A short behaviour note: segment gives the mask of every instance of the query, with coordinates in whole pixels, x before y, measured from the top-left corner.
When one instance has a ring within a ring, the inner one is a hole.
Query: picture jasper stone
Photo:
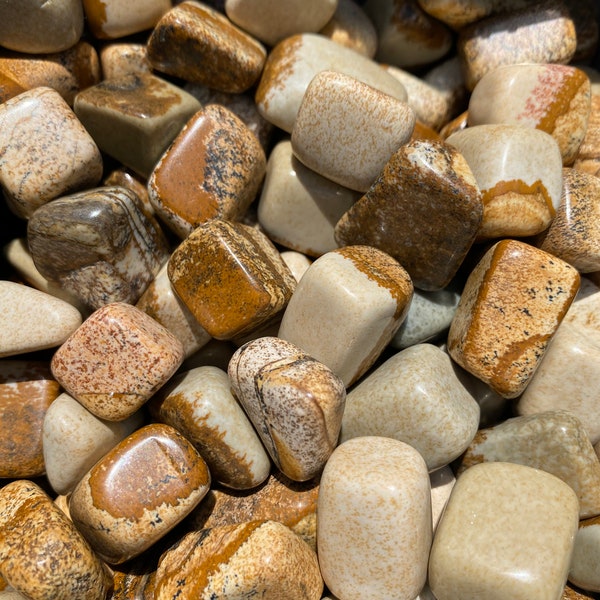
[[[88,471],[72,493],[69,503],[71,518],[99,556],[109,563],[118,564],[127,561],[147,549],[190,513],[205,495],[210,485],[210,474],[202,458],[189,441],[171,427],[163,424],[150,424],[138,430],[119,443]]]

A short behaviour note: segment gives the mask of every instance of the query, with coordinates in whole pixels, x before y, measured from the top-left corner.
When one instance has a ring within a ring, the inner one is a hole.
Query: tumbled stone
[[[23,0],[16,3],[4,3],[0,8],[0,45],[15,51],[29,53],[50,53],[57,52],[70,48],[80,39],[84,28],[84,14],[80,0],[62,0],[51,2],[43,0]]]
[[[482,462],[507,462],[525,465],[551,473],[566,483],[576,492],[579,502],[579,512],[580,520],[600,514],[600,463],[591,443],[580,420],[565,410],[554,410],[513,418],[493,427],[479,430],[460,461],[457,472],[458,476],[467,469]]]
[[[100,557],[109,563],[119,564],[143,552],[180,522],[203,498],[210,486],[210,475],[205,462],[189,441],[171,427],[161,424],[149,424],[131,434],[111,450],[86,473],[71,495],[69,509],[74,523]]]
[[[568,63],[575,54],[577,42],[575,25],[564,3],[543,1],[529,3],[521,9],[502,13],[482,19],[461,30],[457,44],[459,54],[462,58],[467,87],[472,90],[480,79],[487,73],[503,65],[523,63]]]
[[[480,229],[484,210],[478,185],[466,161],[458,151],[447,144],[417,140],[404,145],[395,151],[367,193],[351,207],[335,226],[335,238],[340,246],[355,245],[373,246],[392,256],[406,269],[415,287],[430,291],[438,290],[447,286],[456,273]]]
[[[483,220],[478,234],[480,238],[519,237],[534,235],[546,229],[550,224],[560,203],[562,188],[562,161],[557,142],[546,132],[514,125],[489,124],[470,127],[454,133],[446,138],[446,143],[455,146],[465,158],[480,188],[484,207]]]
[[[151,68],[146,53],[146,48],[145,44],[130,42],[113,42],[100,47],[99,56],[104,79],[115,79],[134,74],[138,75],[151,72]]]
[[[321,71],[330,70],[345,74],[362,82],[401,101],[406,101],[407,96],[406,91],[400,82],[387,73],[375,62],[318,34],[307,33],[294,35],[280,42],[268,55],[256,93],[257,108],[264,118],[290,134],[306,89],[313,78]]]
[[[276,337],[263,337],[247,343],[236,351],[230,360],[228,371],[232,389],[254,426],[276,466],[288,477],[296,481],[306,481],[319,474],[337,444],[344,408],[346,393],[343,383],[330,369],[292,344]]]
[[[545,353],[550,342],[575,296],[581,278],[573,267],[547,253],[516,240],[502,240],[489,249],[468,278],[448,336],[448,350],[453,359],[465,369],[488,384],[503,397],[512,398],[519,396],[526,388]],[[499,327],[499,318],[503,326]]]
[[[133,192],[140,201],[147,216],[154,217],[154,210],[149,200],[147,188],[147,180],[127,167],[121,166],[108,173],[103,180],[103,185],[109,187],[117,186],[126,188]],[[157,229],[162,229],[157,221],[153,221]]]
[[[575,588],[567,583],[563,591],[561,598],[561,600],[597,600],[598,595],[593,592],[587,593],[579,588]]]
[[[440,349],[430,344],[419,344],[395,354],[365,378],[348,393],[342,424],[340,440],[344,441],[361,436],[382,436],[396,439],[411,445],[419,451],[431,471],[446,465],[462,454],[471,442],[477,431],[479,422],[479,406],[457,378],[448,355]]]
[[[412,600],[424,586],[427,574],[427,564],[432,535],[430,484],[426,466],[419,452],[404,442],[382,437],[363,437],[347,441],[336,448],[326,466],[321,479],[318,502],[317,538],[320,567],[325,583],[331,592],[342,599],[365,598],[382,600],[393,597],[399,600]]]
[[[26,88],[25,88],[10,77],[4,73],[0,72],[0,101],[3,103],[12,98],[26,91]]]
[[[573,165],[575,169],[595,175],[600,175],[600,82],[597,81],[592,83],[591,104],[591,108],[586,132]]]
[[[43,475],[46,471],[42,447],[42,423],[47,412],[60,393],[60,386],[54,379],[46,363],[33,361],[2,360],[0,364],[0,428],[4,434],[0,437],[0,478],[31,478]]]
[[[572,265],[581,273],[600,271],[600,179],[591,174],[573,169],[564,168],[563,173],[563,191],[561,201],[554,218],[549,228],[543,235],[539,247],[543,250],[558,257]]]
[[[432,514],[433,532],[435,532],[456,481],[455,476],[451,467],[447,465],[430,473],[431,500],[432,508]]]
[[[338,2],[337,0],[290,0],[284,4],[276,0],[225,0],[224,6],[226,14],[233,23],[269,46],[273,46],[285,38],[298,33],[319,31],[334,15]]]
[[[235,25],[221,13],[207,5],[193,0],[188,0],[179,4],[164,14],[154,29],[147,43],[148,57],[153,68],[164,73],[189,81],[203,84],[220,91],[234,93],[241,93],[249,89],[260,77],[266,58],[266,50],[259,42]]]
[[[102,176],[102,158],[95,142],[58,92],[48,87],[38,87],[18,95],[0,105],[0,146],[2,150],[0,162],[0,183],[7,203],[12,212],[23,218],[28,218],[37,208],[61,195],[96,185]]]
[[[101,150],[145,177],[149,176],[156,163],[190,117],[202,107],[195,98],[178,87],[161,78],[151,74],[130,74],[117,79],[105,80],[80,92],[75,98],[74,111]]]
[[[283,140],[271,150],[267,164],[266,174],[257,209],[258,221],[271,240],[283,246],[311,256],[317,257],[338,247],[334,237],[334,226],[341,217],[354,203],[360,197],[360,193],[349,189],[330,180],[305,166],[293,155],[291,141]]]
[[[453,54],[422,75],[423,81],[438,91],[446,101],[448,105],[448,109],[451,117],[455,116],[465,109],[468,99],[468,93],[466,87],[460,58],[455,54]]]
[[[599,516],[581,521],[576,535],[568,578],[571,583],[587,591],[596,592],[600,592],[600,570],[598,567],[600,556],[600,517]]]
[[[289,250],[281,252],[281,257],[288,267],[296,280],[298,282],[312,263],[311,259],[304,254],[299,252]]]
[[[10,483],[0,489],[0,572],[13,589],[22,593],[27,598],[46,600],[73,598],[84,600],[97,600],[106,596],[111,586],[111,580],[104,566],[72,523],[39,486],[28,480],[22,479]]]
[[[118,0],[82,0],[86,18],[86,22],[93,35],[100,39],[111,39],[123,37],[149,29],[153,28],[164,13],[170,9],[172,5],[171,0],[131,0],[125,5]]]
[[[256,196],[265,174],[266,164],[265,154],[257,138],[241,120],[228,109],[218,105],[208,105],[196,113],[186,124],[156,165],[148,181],[149,196],[157,215],[181,238],[185,238],[198,226],[212,219],[217,218],[236,221],[241,219]]]
[[[133,192],[125,188],[115,186],[96,188],[61,198],[38,208],[28,222],[27,237],[33,261],[42,275],[76,296],[88,307],[93,310],[112,302],[136,302],[167,260],[169,248],[163,235],[144,214],[141,204]]]
[[[149,408],[154,419],[174,427],[192,443],[207,463],[213,481],[235,489],[246,489],[257,487],[268,477],[271,465],[268,456],[250,422],[232,394],[227,373],[217,367],[205,366],[181,373],[152,398]]]
[[[497,123],[511,124],[539,129],[552,135],[558,144],[564,165],[569,165],[573,163],[586,133],[590,111],[590,100],[591,96],[590,81],[585,72],[573,66],[552,64],[520,64],[501,66],[483,76],[472,92],[468,108],[468,126]]]
[[[173,252],[168,264],[168,276],[177,294],[204,329],[214,338],[227,339],[247,333],[266,323],[285,307],[295,287],[295,281],[270,240],[259,231],[240,223],[215,219],[196,228]]]
[[[310,355],[327,365],[348,386],[359,378],[372,365],[398,329],[406,316],[413,292],[413,287],[409,276],[399,263],[382,251],[366,246],[351,246],[330,251],[317,259],[303,275],[284,313],[278,336],[301,348]]]
[[[53,374],[66,391],[97,417],[112,421],[122,420],[132,415],[173,375],[183,360],[183,349],[181,343],[166,329],[142,311],[127,303],[111,303],[95,311],[69,338],[55,353],[50,364]]]
[[[305,92],[292,129],[291,142],[294,155],[307,167],[343,186],[362,192],[367,191],[398,147],[409,141],[415,122],[414,112],[406,103],[377,90],[353,77],[331,71],[322,71],[312,79]],[[357,136],[355,131],[360,131],[361,135]]]
[[[2,334],[0,338],[0,357],[12,356],[60,346],[82,323],[82,317],[79,311],[72,305],[47,293],[32,288],[28,286],[10,281],[0,281],[0,323]]]
[[[536,600],[559,598],[566,582],[578,520],[578,503],[576,495],[568,485],[549,473],[521,465],[506,463],[483,463],[470,468],[457,480],[434,537],[429,564],[429,585],[437,600],[474,600],[484,597],[492,600],[509,597]]]
[[[76,400],[67,394],[62,392],[52,403],[45,414],[40,432],[43,445],[43,457],[47,478],[54,491],[59,494],[69,494],[90,468],[110,450],[142,424],[143,418],[139,411],[123,421],[111,422],[100,419],[87,410]]]
[[[157,569],[155,589],[157,598],[177,598],[181,600],[200,598],[260,597],[266,600],[278,600],[284,598],[292,598],[300,600],[320,600],[323,589],[323,584],[316,555],[310,547],[286,526],[274,521],[256,521],[190,532],[162,556]]]

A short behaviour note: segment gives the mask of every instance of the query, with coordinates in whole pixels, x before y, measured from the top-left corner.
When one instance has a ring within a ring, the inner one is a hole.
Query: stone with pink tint
[[[131,305],[123,303],[111,303],[95,311],[69,338],[54,354],[51,364],[52,372],[63,388],[93,414],[106,420],[117,421],[125,419],[138,410],[174,373],[183,361],[184,352],[181,342],[166,329],[145,313]]]
[[[293,153],[305,166],[345,187],[364,192],[368,190],[392,155],[401,146],[409,141],[415,125],[415,112],[405,103],[375,89],[352,77],[331,71],[325,71],[316,75],[311,81],[303,97],[292,131],[291,140]]]

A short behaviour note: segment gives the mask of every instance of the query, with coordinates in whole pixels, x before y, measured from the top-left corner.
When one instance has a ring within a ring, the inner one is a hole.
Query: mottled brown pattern
[[[574,168],[594,175],[600,175],[600,92],[592,93],[591,102],[591,107],[587,129],[576,159],[573,165]]]
[[[417,0],[396,0],[393,4],[394,6],[390,21],[394,25],[398,32],[401,32],[407,39],[416,44],[422,44],[427,47],[435,49],[448,49],[451,43],[451,33],[445,25],[434,19],[426,12],[421,7]]]
[[[107,20],[106,7],[105,1],[101,0],[83,0],[87,21],[91,29],[94,36],[99,37],[104,37],[102,34],[102,27]]]
[[[565,587],[562,595],[560,600],[597,600],[600,596],[598,593],[590,592],[585,591],[575,587],[568,583]]]

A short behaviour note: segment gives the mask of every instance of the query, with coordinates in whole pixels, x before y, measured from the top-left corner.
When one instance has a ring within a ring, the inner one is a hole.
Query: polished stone
[[[130,42],[122,42],[116,41],[102,46],[99,52],[99,56],[104,79],[116,79],[133,74],[138,75],[152,72],[146,53],[146,48],[145,44]]]
[[[600,570],[599,566],[600,558],[600,517],[596,517],[580,521],[579,528],[575,539],[574,548],[569,573],[569,582],[584,590],[592,592],[600,592]]]
[[[575,169],[586,172],[593,175],[600,175],[600,83],[597,79],[593,81],[591,89],[591,108],[586,132],[573,165]],[[592,76],[588,70],[588,75]]]

